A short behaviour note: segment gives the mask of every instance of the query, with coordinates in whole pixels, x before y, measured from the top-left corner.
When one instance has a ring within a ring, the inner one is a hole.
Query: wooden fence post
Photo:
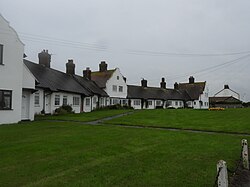
[[[217,180],[218,187],[228,187],[228,176],[226,162],[222,160],[218,161],[217,165],[218,181]]]
[[[242,155],[243,167],[248,170],[249,170],[249,165],[248,150],[248,144],[246,139],[243,139],[242,142]]]

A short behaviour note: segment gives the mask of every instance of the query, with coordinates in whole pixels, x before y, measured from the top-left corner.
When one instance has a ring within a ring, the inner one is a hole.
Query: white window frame
[[[76,96],[73,96],[73,106],[79,106],[80,104],[80,97]]]
[[[115,92],[117,92],[117,85],[113,85],[112,87],[112,91]]]
[[[90,101],[91,99],[90,98],[86,98],[85,100],[85,104],[86,106],[90,106]]]
[[[60,106],[60,95],[58,94],[55,95],[54,105],[56,106]]]
[[[35,92],[34,99],[34,105],[36,106],[40,106],[40,94],[38,91],[36,94]]]
[[[123,86],[119,86],[119,92],[123,92]]]

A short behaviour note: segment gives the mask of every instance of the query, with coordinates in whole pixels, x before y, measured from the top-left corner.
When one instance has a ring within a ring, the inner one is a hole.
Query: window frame
[[[3,60],[3,51],[4,45],[2,44],[0,44],[0,65],[4,65]]]
[[[117,85],[112,85],[112,90],[113,92],[117,92]]]
[[[64,106],[68,105],[68,98],[65,94],[63,97],[62,105]],[[65,103],[66,100],[66,105]]]
[[[56,106],[60,106],[60,95],[58,94],[56,94],[54,100],[54,105]]]
[[[80,97],[76,96],[73,96],[73,106],[79,106],[80,104]]]
[[[38,93],[35,93],[34,98],[34,105],[36,106],[40,106],[40,93],[36,92]],[[37,103],[37,101],[38,101],[38,102]]]
[[[118,92],[123,92],[123,86],[119,86],[118,90],[120,91]]]
[[[90,106],[90,105],[91,101],[90,103],[91,99],[90,98],[86,98],[85,101],[85,106]]]
[[[0,90],[0,94],[2,98],[2,102],[4,103],[6,97],[7,99],[9,96],[10,101],[9,99],[9,107],[5,107],[5,109],[3,105],[2,107],[0,103],[0,110],[12,110],[12,92],[13,94],[12,90]],[[5,92],[10,92],[7,94],[3,92]]]

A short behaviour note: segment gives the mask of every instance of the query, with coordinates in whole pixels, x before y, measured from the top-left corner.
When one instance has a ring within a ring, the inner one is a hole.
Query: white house
[[[128,104],[127,95],[127,89],[126,79],[121,73],[119,69],[119,68],[108,70],[107,67],[108,66],[105,61],[102,61],[99,65],[99,71],[93,72],[91,72],[91,80],[95,81],[96,84],[101,88],[109,95],[110,99],[108,100],[107,101],[107,105],[113,105],[117,104],[126,105]]]
[[[189,97],[186,102],[187,106],[196,109],[208,109],[209,107],[208,86],[207,88],[206,80],[205,82],[195,82],[195,80],[193,76],[190,76],[189,78],[189,82],[187,83],[178,83],[180,84],[175,83],[175,89],[186,92],[185,94]]]
[[[33,98],[34,84],[34,77],[31,76],[30,72],[28,72],[23,63],[24,45],[19,38],[15,30],[9,25],[8,21],[4,19],[0,13],[0,27],[2,31],[0,34],[0,97],[0,124],[9,123],[15,123],[20,121],[24,119],[32,120],[34,117],[32,113],[33,109],[31,103]]]
[[[75,65],[71,59],[66,64],[66,73],[56,70],[50,67],[51,60],[51,56],[47,50],[43,50],[38,56],[39,58],[39,64],[24,59],[24,63],[33,74],[37,81],[36,87],[37,91],[34,97],[34,110],[36,114],[44,113],[47,114],[51,114],[55,113],[55,110],[63,105],[70,105],[75,113],[85,112],[89,112],[94,109],[99,107],[99,100],[105,101],[105,99],[109,96],[92,81],[87,79],[83,76],[75,75]]]
[[[166,108],[170,108],[168,107],[177,108],[184,108],[185,98],[182,92],[178,90],[166,88],[166,83],[164,78],[162,78],[162,82],[160,83],[160,87],[148,87],[147,84],[147,80],[143,79],[141,82],[141,86],[129,85],[128,86],[128,94],[127,98],[129,99],[129,106],[133,107],[135,109],[145,109]]]
[[[224,85],[224,89],[221,90],[214,95],[214,97],[231,97],[231,96],[239,100],[240,100],[240,94],[233,90],[229,88],[229,85]]]

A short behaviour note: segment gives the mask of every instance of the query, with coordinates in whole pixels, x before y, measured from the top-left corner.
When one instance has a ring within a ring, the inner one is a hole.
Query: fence
[[[243,165],[243,168],[249,170],[249,166],[248,149],[248,144],[246,139],[243,139],[241,143],[241,147],[240,158],[236,166],[235,170],[231,170],[227,168],[227,166],[226,162],[222,160],[218,161],[217,166],[217,172],[216,179],[214,185],[214,187],[228,187],[228,173],[230,173],[235,174],[235,173],[238,169],[241,164]]]

